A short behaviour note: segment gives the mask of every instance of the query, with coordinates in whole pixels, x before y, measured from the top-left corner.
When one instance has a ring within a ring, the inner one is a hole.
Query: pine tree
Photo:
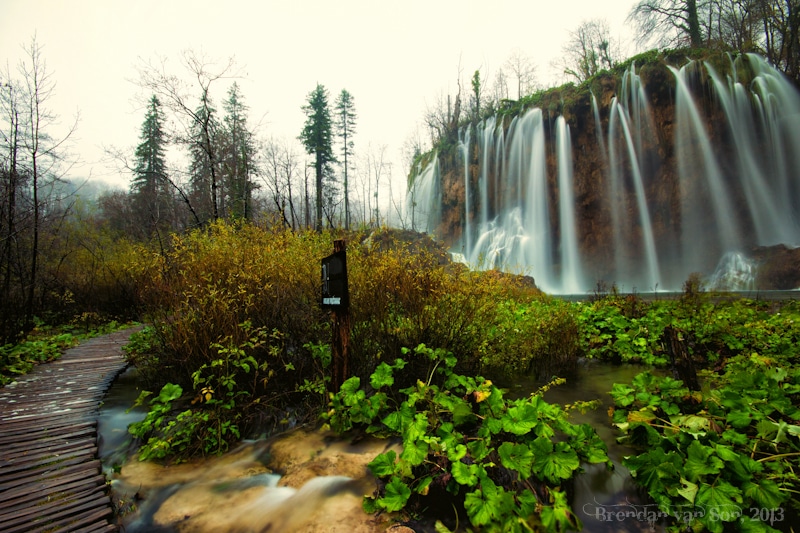
[[[204,100],[203,104],[199,107],[195,113],[196,120],[192,123],[191,141],[189,145],[190,161],[189,171],[190,175],[190,198],[202,223],[217,219],[219,215],[219,195],[217,177],[217,169],[218,163],[216,159],[218,126],[214,117],[216,109],[211,106],[210,101]]]
[[[344,199],[345,205],[345,228],[350,230],[349,182],[348,178],[349,162],[349,158],[353,155],[354,143],[352,139],[356,130],[356,122],[357,116],[355,110],[353,96],[344,88],[339,95],[336,102],[336,126],[337,134],[342,142],[341,155],[342,153]]]
[[[330,184],[325,184],[332,179],[332,171],[331,164],[336,162],[332,147],[332,125],[327,90],[319,83],[315,88],[307,97],[307,105],[301,107],[307,117],[303,130],[299,138],[303,143],[308,154],[314,155],[314,162],[316,182],[316,210],[315,227],[317,231],[322,231],[323,197],[330,198],[330,194],[324,194],[323,188],[327,185],[330,190]]]
[[[167,138],[163,128],[164,116],[159,99],[154,94],[150,100],[140,134],[140,142],[135,151],[135,160],[134,175],[130,187],[134,213],[145,229],[148,237],[160,229],[168,228],[170,222],[173,200],[168,180],[165,154],[167,142]]]
[[[228,93],[228,98],[223,105],[225,112],[220,160],[222,170],[221,181],[225,191],[227,210],[227,215],[238,218],[249,218],[251,214],[251,205],[253,185],[252,175],[256,173],[255,160],[255,145],[252,132],[247,129],[246,119],[248,108],[243,101],[238,84],[234,82]]]

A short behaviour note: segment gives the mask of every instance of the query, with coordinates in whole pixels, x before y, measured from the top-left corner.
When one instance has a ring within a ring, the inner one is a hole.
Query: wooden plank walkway
[[[36,366],[32,372],[0,390],[0,530],[4,533],[24,533],[66,531],[73,532],[117,532],[117,527],[111,523],[112,507],[101,465],[97,457],[97,409],[109,385],[126,365],[121,347],[137,328],[131,328],[90,340],[65,352],[59,360]]]

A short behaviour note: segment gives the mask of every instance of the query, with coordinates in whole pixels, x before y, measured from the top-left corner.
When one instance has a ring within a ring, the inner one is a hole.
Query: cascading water
[[[481,167],[491,166],[495,176],[501,175],[501,179],[495,179],[493,190],[495,197],[502,199],[492,218],[489,214],[489,200],[481,200],[480,205],[486,206],[487,212],[479,217],[481,221],[477,230],[477,238],[473,245],[470,235],[462,238],[468,263],[483,268],[496,268],[521,273],[537,272],[539,286],[552,291],[562,290],[561,283],[557,281],[553,257],[549,217],[547,178],[545,164],[545,144],[544,121],[541,110],[533,109],[528,113],[513,120],[508,129],[506,138],[501,129],[497,129],[494,121],[484,121],[480,136],[485,140],[484,145],[494,145],[497,162],[481,161]],[[498,135],[494,143],[489,143],[486,138]],[[472,230],[465,224],[465,234]],[[471,181],[467,178],[466,187],[471,187]]]
[[[434,154],[433,161],[422,169],[417,169],[417,176],[414,182],[414,186],[409,188],[404,207],[406,219],[411,221],[412,227],[428,232],[434,232],[441,218],[441,205],[442,199],[438,157]]]
[[[574,197],[573,196],[573,180],[572,151],[569,128],[563,117],[558,117],[556,124],[556,145],[558,166],[559,212],[562,274],[561,272],[561,285],[562,291],[572,293],[578,292],[583,289],[580,256],[577,244]]]
[[[593,96],[579,122],[595,137],[596,147],[588,146],[586,132],[577,130],[572,117],[548,116],[540,109],[531,108],[511,119],[498,115],[464,130],[459,147],[458,170],[423,169],[412,189],[417,208],[429,213],[425,227],[454,246],[474,268],[494,268],[532,275],[540,288],[549,293],[578,293],[590,290],[600,281],[616,283],[622,290],[678,290],[693,271],[726,283],[725,289],[751,289],[753,273],[725,276],[718,268],[744,269],[743,265],[756,265],[745,256],[754,247],[780,244],[800,246],[800,92],[760,57],[751,55],[731,60],[730,74],[724,77],[704,62],[691,62],[681,68],[666,69],[656,96],[651,97],[634,65],[615,83],[616,92]],[[457,176],[463,187],[449,187],[438,182]],[[462,190],[461,198],[442,198],[442,191]],[[436,224],[446,218],[450,222],[445,232]],[[446,217],[455,204],[461,214]]]
[[[680,181],[681,201],[682,256],[678,263],[686,266],[690,272],[707,270],[709,257],[715,260],[727,251],[737,250],[742,247],[741,234],[729,194],[729,188],[719,164],[696,103],[690,90],[688,77],[695,63],[690,63],[679,70],[671,68],[676,77],[676,128],[675,147]],[[712,209],[713,217],[708,216],[709,205]]]
[[[463,138],[459,143],[459,150],[463,159],[464,177],[465,187],[464,185],[465,194],[464,207],[465,211],[464,218],[464,231],[465,249],[469,251],[472,247],[471,238],[472,238],[471,223],[472,204],[470,190],[470,176],[469,171],[470,169],[469,160],[471,144],[471,128],[467,127],[465,131]]]
[[[642,152],[640,139],[636,142],[631,132],[632,121],[626,109],[615,98],[612,102],[609,124],[609,162],[611,187],[609,200],[613,203],[611,209],[612,214],[616,270],[627,280],[643,282],[646,287],[655,288],[661,279],[655,242],[650,214],[645,192],[639,156]],[[644,261],[638,260],[636,269],[632,265],[630,258],[631,253],[626,251],[633,236],[622,232],[634,226],[633,222],[626,219],[623,214],[627,211],[623,203],[627,197],[622,193],[624,174],[629,174],[633,184],[636,210],[638,214],[638,225],[641,229],[643,245],[645,250]],[[627,156],[628,166],[624,168],[624,157]],[[618,146],[618,136],[622,141],[622,147]],[[641,274],[646,274],[645,279],[641,278]]]

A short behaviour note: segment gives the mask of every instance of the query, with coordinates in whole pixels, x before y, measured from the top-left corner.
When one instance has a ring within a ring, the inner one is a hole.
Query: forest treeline
[[[137,147],[131,151],[116,150],[112,155],[130,184],[128,190],[109,191],[92,200],[76,191],[70,148],[78,121],[57,138],[54,131],[64,131],[50,103],[56,83],[35,38],[25,47],[25,59],[0,75],[0,341],[11,342],[34,326],[37,320],[67,320],[84,312],[121,317],[137,316],[137,288],[124,260],[135,244],[145,243],[158,254],[170,247],[170,235],[210,225],[217,220],[237,220],[292,229],[369,228],[391,222],[405,226],[414,215],[404,213],[391,190],[391,167],[385,146],[357,146],[357,97],[343,88],[334,98],[323,84],[311,88],[302,107],[307,122],[297,125],[297,139],[265,138],[259,124],[253,122],[234,62],[216,63],[190,51],[183,54],[180,73],[168,70],[166,63],[144,62],[139,66],[138,81],[146,98]],[[699,47],[717,50],[760,53],[795,82],[800,78],[800,0],[642,0],[633,7],[629,17],[639,36],[639,46]],[[516,50],[501,67],[492,72],[477,69],[462,84],[460,64],[458,93],[441,97],[423,113],[422,131],[411,136],[403,150],[409,170],[427,148],[451,137],[464,122],[480,120],[541,89],[533,60]],[[581,82],[622,62],[622,50],[603,20],[587,20],[571,32],[557,64],[565,79]],[[180,154],[178,166],[169,162],[173,153]]]

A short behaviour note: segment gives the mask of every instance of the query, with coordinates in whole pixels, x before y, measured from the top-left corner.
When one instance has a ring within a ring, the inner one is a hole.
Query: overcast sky
[[[562,49],[569,32],[586,19],[603,18],[608,22],[614,36],[624,41],[628,39],[625,20],[634,0],[495,0],[473,1],[408,0],[387,2],[376,0],[211,0],[0,0],[0,59],[14,70],[35,35],[57,87],[48,107],[67,125],[78,112],[81,116],[73,149],[85,164],[70,171],[74,177],[88,177],[127,186],[129,178],[103,162],[105,145],[133,152],[144,116],[136,70],[143,62],[164,56],[174,74],[182,74],[181,51],[190,50],[224,61],[232,56],[245,77],[238,82],[251,113],[251,127],[263,116],[259,136],[296,139],[306,118],[300,109],[318,82],[328,88],[332,102],[343,87],[353,94],[357,116],[356,152],[384,144],[394,164],[392,173],[402,183],[407,170],[399,157],[403,143],[421,123],[427,107],[432,107],[443,94],[455,93],[459,64],[467,89],[472,72],[480,68],[484,80],[492,76],[516,49],[535,63],[539,79],[547,87],[558,81],[550,66]],[[230,85],[226,82],[212,88],[214,100],[220,105]]]

